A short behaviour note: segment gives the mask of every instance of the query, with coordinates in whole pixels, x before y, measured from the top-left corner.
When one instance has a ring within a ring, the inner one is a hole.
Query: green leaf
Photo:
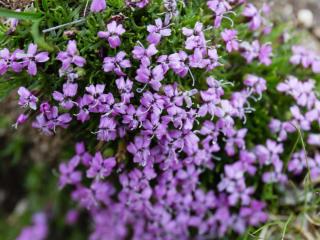
[[[45,11],[48,11],[48,5],[47,0],[42,0],[42,6]]]
[[[41,18],[42,16],[42,14],[41,13],[27,12],[18,12],[10,10],[4,8],[0,8],[0,17],[9,18],[13,18],[23,20],[37,20]]]
[[[14,79],[4,79],[2,78],[4,77],[0,78],[0,101],[4,99],[10,92],[18,86],[19,86],[19,81]]]
[[[31,33],[34,39],[34,42],[41,48],[50,52],[54,51],[54,47],[48,43],[40,33],[39,31],[39,27],[41,20],[42,19],[37,19],[39,20],[34,21],[32,26],[31,29]]]

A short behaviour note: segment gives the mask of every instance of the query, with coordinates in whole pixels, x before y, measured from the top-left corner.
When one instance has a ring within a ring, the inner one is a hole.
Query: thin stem
[[[86,19],[85,18],[81,18],[81,19],[73,21],[74,22],[71,22],[60,25],[50,28],[44,30],[41,32],[46,33],[52,31],[68,26],[73,25],[78,23],[82,23],[85,22]]]

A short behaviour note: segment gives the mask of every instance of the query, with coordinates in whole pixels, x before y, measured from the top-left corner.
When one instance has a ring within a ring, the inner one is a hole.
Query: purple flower
[[[111,108],[115,101],[113,96],[111,93],[105,94],[104,92],[105,88],[105,84],[98,84],[94,85],[92,84],[85,88],[85,89],[88,94],[84,94],[82,101],[83,106],[88,105],[88,109],[90,112],[99,113],[106,113],[106,114],[110,112]]]
[[[135,46],[132,52],[133,54],[133,58],[141,61],[142,64],[147,65],[147,66],[151,64],[150,59],[150,58],[156,54],[157,54],[158,50],[156,48],[154,44],[150,44],[147,49],[142,46]]]
[[[56,127],[61,126],[59,127],[66,128],[67,128],[69,123],[71,122],[72,118],[69,113],[66,113],[59,115],[58,108],[55,106],[51,106],[47,103],[41,103],[40,108],[41,114],[37,116],[35,121],[33,122],[32,126],[39,129],[44,133],[48,135],[52,135],[56,131]]]
[[[149,0],[126,0],[125,3],[126,1],[126,5],[131,7],[138,8],[144,8],[149,2]]]
[[[267,66],[271,64],[271,58],[270,60],[272,53],[272,46],[269,44],[262,44],[261,46],[258,40],[256,40],[251,43],[251,44],[247,42],[242,42],[240,45],[240,46],[242,50],[242,56],[246,59],[248,63],[250,63],[255,59],[257,58],[263,64]]]
[[[2,75],[6,73],[11,65],[11,58],[9,50],[7,48],[3,48],[5,49],[0,50],[0,75]]]
[[[129,79],[125,80],[123,77],[116,79],[116,85],[121,95],[121,101],[124,103],[130,102],[130,100],[133,96],[134,98],[134,93],[132,92],[133,82]]]
[[[63,83],[63,93],[56,91],[53,92],[53,98],[60,103],[61,106],[67,110],[69,110],[77,103],[72,100],[72,98],[76,96],[78,87],[78,84],[69,83],[65,83],[64,85]]]
[[[27,53],[16,53],[16,57],[23,60],[25,66],[26,64],[28,71],[28,72],[30,75],[35,76],[37,73],[37,67],[36,63],[41,63],[45,62],[49,60],[48,52],[43,52],[37,53],[37,45],[35,44],[30,44],[28,48]]]
[[[142,166],[146,166],[147,162],[149,162],[150,156],[150,151],[149,147],[151,142],[149,138],[144,136],[136,136],[134,140],[134,143],[130,143],[127,148],[127,149],[134,157],[133,161],[142,165]]]
[[[20,87],[18,90],[18,93],[20,97],[19,99],[19,103],[18,104],[23,107],[26,108],[26,107],[30,107],[30,109],[35,110],[37,109],[37,106],[38,98],[32,94],[29,90],[24,87]]]
[[[115,120],[115,119],[107,117],[101,117],[99,127],[99,129],[97,133],[97,139],[102,141],[106,141],[107,142],[111,140],[115,140],[117,136],[117,131],[116,126],[117,128],[117,123]]]
[[[320,146],[320,134],[309,134],[308,139],[308,144],[316,146]]]
[[[185,77],[187,75],[189,68],[187,64],[185,63],[188,57],[188,55],[183,51],[178,51],[180,52],[169,55],[169,66],[175,73],[181,77]]]
[[[269,125],[269,127],[272,133],[276,133],[278,134],[278,138],[277,140],[281,142],[287,140],[288,134],[288,133],[292,133],[296,131],[298,131],[297,130],[293,124],[294,123],[288,122],[281,122],[281,121],[276,119],[272,119]]]
[[[114,157],[106,158],[108,159],[103,159],[102,154],[99,152],[97,152],[90,162],[90,167],[87,171],[87,175],[85,175],[89,178],[96,178],[101,179],[109,176],[116,165],[116,161]]]
[[[7,33],[10,34],[16,31],[16,29],[19,23],[19,19],[13,18],[8,18],[5,22],[4,20],[4,24],[10,27],[9,28],[9,29]],[[14,11],[18,12],[21,12],[21,9],[17,9]]]
[[[226,48],[228,52],[237,51],[239,50],[239,43],[237,39],[237,30],[229,29],[225,29],[221,34],[222,39],[223,39],[226,44]]]
[[[290,59],[290,62],[295,65],[299,65],[300,64],[305,68],[311,68],[314,73],[320,73],[320,58],[312,51],[308,50],[302,46],[301,46],[295,45],[297,46],[293,46],[292,49],[293,54]]]
[[[116,48],[121,45],[120,35],[121,36],[124,32],[125,34],[125,29],[124,29],[122,24],[117,24],[117,22],[115,21],[113,21],[108,24],[107,25],[107,31],[103,32],[103,31],[98,32],[98,37],[101,38],[107,39],[109,44],[111,48]]]
[[[225,150],[229,157],[235,155],[235,146],[236,146],[240,149],[244,149],[245,147],[245,143],[244,139],[247,132],[247,129],[244,128],[237,131],[231,131],[228,135],[226,142]]]
[[[95,194],[95,199],[103,203],[107,206],[108,206],[111,204],[113,204],[113,202],[111,198],[115,191],[114,187],[109,183],[108,182],[106,183],[101,181],[97,181],[97,180],[93,182],[90,187],[93,191],[94,196]]]
[[[66,71],[68,69],[73,65],[70,64],[74,64],[79,67],[83,67],[85,65],[86,61],[84,58],[78,55],[78,51],[77,47],[76,42],[75,40],[70,40],[68,43],[67,50],[64,52],[59,52],[57,58],[58,60],[62,62],[62,70]]]
[[[242,51],[242,55],[246,60],[249,64],[250,63],[256,58],[259,56],[260,46],[260,44],[258,40],[256,40],[251,43],[251,44],[248,42],[242,42],[240,45]]]
[[[193,68],[198,68],[202,69],[206,67],[209,63],[210,62],[209,60],[204,58],[204,54],[202,50],[198,48],[195,49],[193,54],[189,56],[189,66]]]
[[[302,114],[299,107],[295,105],[291,107],[290,106],[290,111],[292,115],[293,119],[293,124],[295,127],[299,127],[303,130],[307,131],[310,130],[311,126],[312,118],[308,118]]]
[[[74,185],[80,183],[82,179],[82,174],[80,171],[76,171],[76,167],[78,166],[80,162],[80,158],[78,156],[74,156],[69,162],[65,163],[61,163],[59,166],[60,175],[59,180],[59,187],[62,188],[63,188],[68,184]]]
[[[27,65],[28,60],[26,61],[21,61],[25,55],[25,52],[23,50],[17,49],[11,54],[10,59],[10,65],[13,71],[17,73],[21,72]]]
[[[169,60],[167,55],[162,55],[158,57],[157,62],[158,63],[160,63],[163,69],[164,74],[166,74],[168,72],[169,68]]]
[[[214,27],[216,28],[220,27],[222,19],[223,19],[224,15],[225,14],[232,9],[228,1],[226,0],[209,0],[211,1],[207,1],[207,6],[208,6],[210,10],[212,10],[215,15]]]
[[[269,165],[272,163],[281,161],[279,155],[284,152],[283,145],[281,144],[277,144],[277,143],[273,141],[268,139],[266,142],[266,146],[261,145],[257,145],[255,149],[255,153],[261,165]]]
[[[85,208],[89,210],[92,209],[96,209],[97,205],[97,202],[93,193],[91,189],[83,186],[81,185],[80,185],[72,192],[71,196],[73,200],[78,202],[80,206]]]
[[[313,162],[312,160],[310,164],[311,169],[310,174],[312,181],[317,182],[319,180],[320,176],[320,154],[317,152],[314,157]]]
[[[312,159],[309,159],[308,155],[307,157],[304,151],[303,150],[298,152],[297,152],[293,154],[291,159],[288,164],[288,171],[293,173],[296,175],[300,175],[305,168],[307,168],[307,162],[312,162]]]
[[[244,80],[244,84],[249,87],[250,87],[252,92],[259,95],[261,97],[263,92],[267,89],[266,82],[266,80],[260,77],[250,74],[249,75],[248,74]]]
[[[250,29],[252,30],[256,30],[261,27],[262,22],[262,18],[259,11],[258,10],[253,4],[249,3],[250,4],[247,4],[242,13],[242,15],[250,19],[249,26]]]
[[[131,62],[127,59],[125,59],[126,54],[124,51],[120,51],[115,57],[108,57],[104,58],[104,61],[103,68],[105,72],[110,72],[114,71],[118,76],[123,76],[127,75],[122,71],[122,68],[130,68],[131,66]]]
[[[193,50],[197,48],[203,49],[201,48],[206,48],[206,41],[203,30],[203,24],[199,22],[198,21],[195,25],[194,29],[190,29],[185,27],[182,28],[182,32],[187,38],[185,42],[185,48],[189,50]]]
[[[286,182],[287,181],[287,177],[286,175],[282,173],[283,167],[283,162],[279,159],[277,159],[273,161],[274,170],[269,172],[265,172],[262,177],[262,180],[266,183],[278,183],[282,184]]]
[[[228,198],[229,203],[231,206],[235,206],[238,202],[240,199],[242,205],[249,205],[249,204],[251,200],[251,196],[254,192],[254,188],[252,187],[246,187],[245,183],[242,181],[240,181],[237,185],[236,190],[231,193]]]
[[[218,61],[219,59],[219,57],[216,49],[209,49],[207,54],[208,56],[208,63],[205,70],[210,71],[221,65]]]
[[[47,216],[43,213],[38,213],[34,215],[33,214],[32,220],[33,224],[30,226],[23,228],[16,240],[31,240],[29,239],[38,240],[45,240],[47,237],[48,233],[48,229]]]
[[[266,222],[268,218],[268,215],[262,210],[266,207],[265,203],[257,201],[258,200],[253,200],[252,202],[251,200],[250,206],[241,208],[240,212],[240,216],[246,218],[249,224],[253,226],[257,226],[262,223]]]
[[[295,45],[297,46],[293,46],[292,49],[293,54],[290,59],[290,62],[295,65],[303,64],[301,65],[306,68],[310,66],[312,63],[312,57],[311,52],[310,52],[303,47],[301,46]]]
[[[151,44],[155,44],[156,46],[160,42],[162,37],[166,37],[171,35],[171,31],[168,27],[168,22],[165,21],[164,24],[160,18],[159,18],[155,20],[155,25],[149,25],[147,26],[147,30],[149,33],[148,37],[147,35],[147,41]]]
[[[90,11],[93,12],[100,12],[106,9],[106,0],[93,0],[90,7]]]
[[[90,114],[89,107],[92,102],[92,100],[89,96],[85,95],[83,97],[78,99],[77,102],[79,108],[79,112],[76,114],[74,115],[78,118],[76,119],[82,122],[82,123],[89,120],[90,118]]]
[[[164,76],[163,69],[161,65],[158,65],[153,68],[150,67],[143,64],[142,63],[137,71],[137,74],[135,79],[139,82],[146,84],[150,84],[150,85],[155,91],[159,91],[159,90],[161,86],[161,80],[163,80]]]
[[[253,176],[256,172],[257,168],[254,166],[256,162],[256,157],[254,153],[249,152],[245,150],[241,150],[240,153],[240,161],[242,164],[242,168],[249,174]]]
[[[220,134],[218,129],[216,127],[213,122],[209,121],[205,121],[200,131],[200,134],[206,136],[204,140],[202,142],[203,147],[208,151],[211,152],[211,153],[220,151],[220,147],[218,143],[218,138]]]
[[[212,117],[217,116],[221,117],[222,115],[222,109],[217,105],[219,104],[221,100],[221,96],[225,95],[224,94],[224,91],[219,82],[215,79],[211,77],[208,77],[206,81],[207,81],[207,85],[210,87],[205,91],[200,91],[200,95],[203,102],[198,111],[199,116],[205,116],[209,113]]]
[[[78,222],[79,216],[79,211],[75,210],[76,209],[72,209],[68,211],[65,217],[65,223],[69,225],[73,225],[76,224],[77,220]]]
[[[303,82],[299,81],[296,77],[290,76],[283,82],[278,84],[277,89],[279,92],[283,92],[293,97],[296,101],[299,106],[306,107],[310,110],[318,103],[316,103],[317,98],[314,92],[315,85],[315,81],[313,80],[309,80],[305,82]]]
[[[17,129],[19,125],[21,125],[25,123],[28,119],[28,115],[22,114],[20,114],[17,119],[15,123],[14,125],[13,123],[13,127]]]
[[[272,62],[270,57],[272,56],[272,46],[269,44],[263,44],[260,49],[259,56],[259,61],[263,64],[267,66],[269,66]]]

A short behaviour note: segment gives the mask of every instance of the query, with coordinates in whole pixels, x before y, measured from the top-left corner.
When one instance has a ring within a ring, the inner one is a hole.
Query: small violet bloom
[[[106,0],[93,0],[90,7],[90,11],[93,12],[100,12],[106,9]]]
[[[267,89],[266,82],[266,80],[260,77],[250,74],[249,75],[248,74],[244,80],[244,84],[249,87],[251,92],[259,95],[259,97],[261,97],[263,92]]]
[[[226,44],[226,48],[229,53],[234,51],[238,51],[239,49],[239,43],[237,39],[237,30],[229,29],[225,29],[221,34],[222,39],[223,39]]]
[[[117,24],[117,22],[115,21],[113,21],[108,24],[107,25],[107,31],[101,31],[98,33],[98,37],[100,38],[107,39],[110,47],[112,48],[116,48],[121,45],[120,35],[121,36],[124,32],[125,34],[125,29],[124,29],[122,24]]]
[[[74,83],[65,83],[63,86],[63,93],[56,91],[53,92],[53,98],[60,103],[61,106],[66,109],[69,110],[76,104],[76,105],[78,104],[71,99],[76,96],[78,87],[78,84]]]
[[[90,178],[99,178],[101,179],[107,177],[111,174],[112,170],[116,165],[116,161],[114,157],[106,158],[108,159],[103,159],[103,157],[101,153],[99,152],[97,152],[90,162],[90,167],[87,171],[87,177]]]
[[[14,125],[13,123],[13,126],[16,130],[18,127],[19,126],[25,123],[28,119],[28,115],[22,114],[20,114],[17,119],[15,123]]]
[[[121,70],[124,68],[129,68],[131,67],[131,63],[130,60],[126,59],[125,60],[126,54],[124,51],[120,51],[115,57],[108,57],[104,58],[104,62],[103,66],[104,72],[114,72],[119,76],[123,76],[127,75]]]
[[[74,157],[66,163],[61,163],[59,166],[60,175],[59,182],[59,187],[62,188],[69,184],[73,185],[79,183],[80,183],[81,179],[82,179],[82,175],[80,171],[76,171],[76,167],[78,166],[80,162],[80,158],[77,156]]]
[[[138,8],[144,8],[149,2],[149,0],[126,0],[125,3],[126,1],[126,5],[131,7]]]
[[[244,9],[242,15],[250,19],[249,26],[249,27],[251,30],[255,30],[259,29],[262,23],[262,19],[261,15],[259,11],[253,4],[249,3]]]
[[[149,35],[147,37],[147,41],[151,44],[155,44],[155,45],[159,44],[160,41],[162,37],[170,36],[171,35],[171,31],[168,27],[168,23],[166,22],[163,23],[161,19],[159,18],[155,20],[155,25],[149,25],[147,26],[147,30],[149,33]]]
[[[11,65],[11,58],[9,50],[7,48],[3,48],[5,49],[0,50],[0,75],[2,75],[6,73]]]
[[[156,48],[154,44],[152,44],[145,48],[142,46],[135,46],[132,52],[133,54],[133,58],[141,61],[142,64],[146,65],[150,65],[151,63],[151,62],[150,58],[156,54],[157,54],[158,50]]]
[[[148,137],[142,136],[136,136],[134,140],[134,143],[130,143],[127,148],[127,149],[134,157],[133,161],[142,165],[142,166],[146,166],[147,163],[150,158],[150,152],[149,148],[151,141]]]
[[[25,107],[23,108],[29,107],[30,109],[35,110],[37,109],[37,106],[38,98],[32,94],[29,90],[24,87],[20,87],[18,90],[18,93],[20,97],[19,100],[19,105]]]
[[[143,64],[141,64],[139,69],[137,70],[137,74],[135,79],[139,82],[146,84],[150,84],[150,85],[155,91],[159,91],[161,85],[160,81],[164,79],[164,75],[162,66],[160,65],[158,65],[153,68],[149,67],[151,66],[146,66]]]
[[[83,67],[85,65],[86,61],[84,58],[78,55],[78,51],[77,47],[76,42],[75,40],[70,40],[68,43],[67,50],[64,52],[59,52],[57,58],[58,60],[62,62],[62,70],[66,71],[67,70],[71,67],[71,64],[74,64],[79,67]]]
[[[47,217],[45,213],[40,212],[32,216],[32,225],[27,227],[23,228],[20,234],[16,239],[17,240],[31,240],[29,239],[38,240],[44,240],[47,238],[48,232],[48,226]]]
[[[37,45],[35,44],[30,44],[28,48],[27,53],[17,53],[16,56],[19,59],[23,60],[23,65],[27,66],[28,72],[31,76],[35,76],[37,73],[37,67],[36,63],[40,63],[47,62],[49,59],[48,52],[43,52],[37,53]]]

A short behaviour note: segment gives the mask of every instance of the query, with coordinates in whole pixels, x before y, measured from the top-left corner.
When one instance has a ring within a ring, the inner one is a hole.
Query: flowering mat
[[[319,196],[317,192],[320,176],[320,101],[318,95],[320,76],[320,55],[299,45],[299,35],[286,24],[270,20],[271,7],[266,3],[255,5],[248,0],[187,0],[131,0],[55,1],[26,1],[20,8],[0,8],[1,25],[0,44],[0,95],[3,100],[13,89],[18,100],[19,115],[12,127],[19,129],[30,125],[37,130],[37,135],[47,135],[51,142],[58,134],[63,139],[58,161],[47,162],[43,158],[40,167],[30,168],[40,163],[28,162],[25,196],[24,211],[17,211],[9,234],[8,221],[1,220],[4,239],[32,240],[65,239],[115,240],[120,239],[154,240],[223,239],[320,239],[319,233],[299,231],[297,223],[301,214],[307,218],[313,229],[320,225],[318,216]],[[293,232],[296,238],[285,238]],[[48,149],[46,154],[50,155],[53,149]]]

